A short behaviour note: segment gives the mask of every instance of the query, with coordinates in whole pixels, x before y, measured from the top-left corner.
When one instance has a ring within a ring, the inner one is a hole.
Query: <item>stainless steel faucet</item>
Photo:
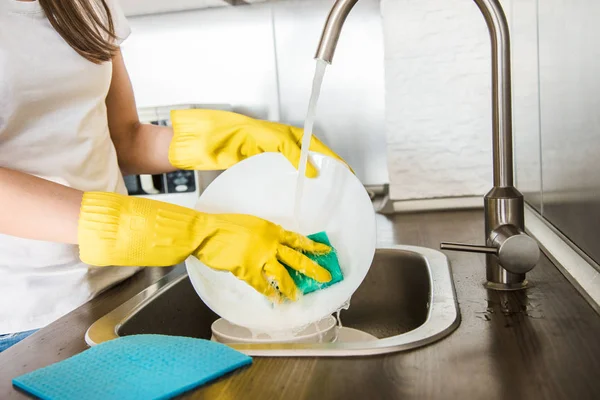
[[[441,243],[442,249],[486,254],[486,262],[487,288],[499,290],[515,290],[527,287],[526,273],[537,264],[540,254],[539,248],[536,241],[524,232],[524,196],[514,187],[513,166],[510,41],[508,25],[505,14],[498,0],[474,0],[485,19],[491,37],[492,57],[493,179],[494,186],[484,198],[485,226],[486,246],[451,243]],[[343,25],[348,15],[358,0],[337,0],[328,16],[316,54],[316,58],[331,63]]]

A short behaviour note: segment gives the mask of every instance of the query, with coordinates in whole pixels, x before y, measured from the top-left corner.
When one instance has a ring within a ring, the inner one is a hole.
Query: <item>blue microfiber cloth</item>
[[[328,287],[343,280],[343,274],[334,248],[330,253],[323,255],[317,255],[308,253],[305,255],[327,270],[331,273],[332,279],[330,282],[324,283],[320,283],[313,279],[285,265],[286,268],[301,293],[306,294]],[[320,232],[308,236],[308,238],[316,242],[328,245],[328,246],[332,247],[326,232]]]
[[[120,338],[98,345],[68,359],[13,379],[13,385],[35,396],[45,400],[111,400],[143,400],[168,399],[204,384],[238,368],[252,363],[251,358],[224,345],[200,339],[159,335],[135,335]]]

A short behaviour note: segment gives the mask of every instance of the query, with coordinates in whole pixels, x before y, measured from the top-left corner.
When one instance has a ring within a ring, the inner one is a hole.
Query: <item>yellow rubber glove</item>
[[[216,110],[189,109],[187,110],[173,110],[171,114],[174,136],[169,149],[169,161],[174,167],[184,170],[224,170],[245,159],[264,152],[281,152],[297,169],[300,160],[303,129],[283,124],[255,119],[232,112]],[[345,163],[342,159],[313,135],[311,141],[310,150],[335,158]],[[306,176],[313,178],[318,175],[316,168],[308,162]]]
[[[233,214],[207,214],[183,207],[148,199],[130,197],[112,193],[96,192],[85,192],[83,198],[79,217],[78,234],[81,261],[94,266],[168,266],[180,263],[192,254],[213,269],[229,271],[261,293],[273,300],[279,300],[279,293],[271,283],[277,284],[280,293],[291,300],[296,300],[298,295],[297,288],[280,260],[290,267],[320,282],[327,282],[332,279],[330,273],[308,258],[301,252],[324,253],[331,251],[330,247],[314,242],[303,236],[287,231],[275,224],[253,216]]]

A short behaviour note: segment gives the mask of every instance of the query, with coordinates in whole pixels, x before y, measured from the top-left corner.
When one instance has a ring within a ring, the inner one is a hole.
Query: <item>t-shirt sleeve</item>
[[[119,2],[119,0],[106,0],[106,3],[111,13],[115,30],[115,35],[117,36],[117,40],[116,44],[120,46],[122,42],[127,39],[131,32],[131,29]]]

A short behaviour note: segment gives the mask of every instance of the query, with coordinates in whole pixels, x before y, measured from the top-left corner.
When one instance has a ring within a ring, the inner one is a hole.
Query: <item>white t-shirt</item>
[[[105,101],[112,77],[112,66],[110,62],[98,65],[86,60],[70,47],[52,27],[38,2],[22,2],[15,0],[0,0],[0,166],[17,170],[85,191],[106,191],[126,194],[126,188],[118,166],[115,148],[109,134]],[[96,268],[83,264],[79,258],[78,246],[22,239],[0,234],[0,334],[25,331],[42,327],[83,304],[102,291],[136,272],[135,268],[112,267]],[[130,29],[116,0],[109,0],[119,44],[129,35]]]

